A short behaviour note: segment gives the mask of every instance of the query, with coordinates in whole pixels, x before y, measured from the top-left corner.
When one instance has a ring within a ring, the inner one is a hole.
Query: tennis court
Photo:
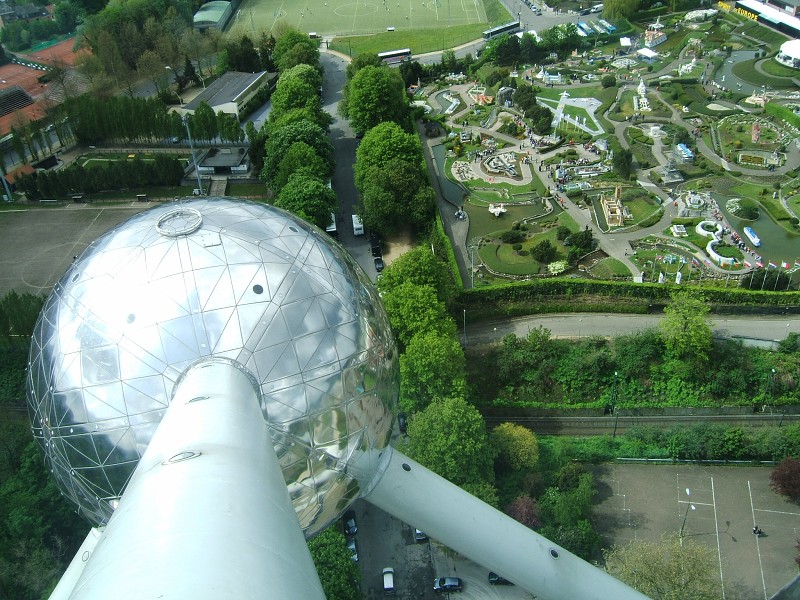
[[[488,22],[482,0],[305,0],[300,2],[253,0],[244,0],[231,22],[229,30],[234,35],[246,33],[256,35],[262,31],[270,31],[285,24],[304,32],[314,32],[320,35],[348,35],[384,32],[392,28],[396,31],[426,28],[439,28]]]

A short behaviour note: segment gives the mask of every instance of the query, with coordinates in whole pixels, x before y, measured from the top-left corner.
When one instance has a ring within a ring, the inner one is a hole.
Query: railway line
[[[510,422],[524,426],[541,435],[559,435],[570,436],[609,435],[621,434],[633,427],[654,427],[665,429],[680,425],[692,425],[698,423],[704,423],[717,425],[751,427],[780,426],[800,423],[800,414],[785,414],[779,410],[771,413],[742,414],[734,415],[627,415],[623,413],[592,416],[581,416],[571,417],[557,416],[484,414],[486,425],[490,429],[504,422]]]

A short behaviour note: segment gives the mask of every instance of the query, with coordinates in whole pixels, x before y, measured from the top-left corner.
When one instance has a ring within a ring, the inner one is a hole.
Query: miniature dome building
[[[387,319],[372,285],[349,255],[323,232],[273,207],[219,197],[161,205],[131,218],[91,244],[54,287],[36,326],[30,353],[27,385],[32,431],[61,490],[94,525],[106,524],[169,404],[176,381],[192,364],[212,356],[234,361],[258,383],[262,408],[297,517],[307,538],[324,528],[360,495],[360,475],[375,469],[373,452],[388,445],[398,385],[396,354]]]
[[[775,58],[779,62],[784,65],[794,68],[800,69],[800,40],[795,39],[784,42],[781,46],[779,51]]]

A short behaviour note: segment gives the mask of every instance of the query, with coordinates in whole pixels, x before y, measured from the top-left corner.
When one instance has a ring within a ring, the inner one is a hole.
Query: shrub
[[[794,502],[800,501],[800,461],[796,458],[786,458],[777,465],[773,470],[770,478],[771,482],[770,487],[778,493],[787,497]]]
[[[525,238],[525,234],[518,230],[509,230],[504,232],[500,235],[500,239],[503,243],[512,244],[516,244],[522,242]]]

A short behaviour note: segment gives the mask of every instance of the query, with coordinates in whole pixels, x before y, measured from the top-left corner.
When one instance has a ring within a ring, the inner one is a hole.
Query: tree
[[[309,541],[308,546],[310,552],[326,598],[330,600],[360,600],[361,595],[358,583],[362,577],[357,564],[351,559],[343,534],[337,530],[338,522],[335,523]]]
[[[264,165],[261,171],[261,178],[274,188],[282,160],[293,143],[302,142],[313,148],[318,157],[322,159],[327,166],[325,178],[333,171],[333,148],[324,129],[314,122],[308,121],[297,121],[272,132],[266,144],[266,154],[264,160]]]
[[[361,189],[363,209],[360,214],[365,225],[384,234],[394,232],[409,223],[408,214],[417,193],[424,181],[423,176],[418,164],[406,162],[401,159],[396,158],[388,161],[380,167],[373,167],[363,176]]]
[[[420,169],[423,162],[422,149],[419,140],[415,135],[404,132],[400,126],[392,122],[384,122],[367,131],[358,148],[356,158],[355,172],[356,186],[360,188],[362,181],[369,170],[373,167],[381,168],[392,159],[397,158],[407,163],[418,165]]]
[[[492,507],[497,509],[499,505],[499,499],[495,486],[489,482],[481,481],[482,482],[467,483],[459,486],[464,490]]]
[[[365,132],[383,122],[406,123],[408,118],[408,104],[405,93],[405,85],[398,71],[384,66],[366,66],[357,72],[349,84],[349,88],[347,104],[347,116],[356,131]]]
[[[774,467],[770,477],[771,481],[770,486],[774,491],[789,498],[791,501],[796,502],[800,501],[800,460],[797,458],[786,458]]]
[[[412,283],[416,285],[425,285],[430,286],[440,291],[441,283],[444,276],[441,266],[432,252],[430,247],[426,245],[419,245],[398,257],[387,266],[377,281],[377,287],[382,292],[387,292],[404,283]]]
[[[330,215],[338,209],[338,202],[335,192],[319,179],[305,174],[295,173],[289,178],[287,183],[280,192],[276,201],[275,206],[291,212],[323,229],[330,223]]]
[[[643,539],[632,540],[627,546],[619,546],[604,552],[606,567],[609,573],[654,600],[717,600],[720,596],[716,554],[706,545],[697,543],[685,537],[673,536],[656,541],[650,541]]]
[[[443,336],[450,336],[455,335],[455,324],[452,318],[448,315],[443,303],[438,300],[435,289],[429,286],[422,286],[411,283],[405,283],[398,286],[393,290],[384,294],[383,303],[394,333],[398,341],[405,347],[415,335],[427,332],[433,332]]]
[[[539,444],[535,434],[530,430],[520,425],[506,422],[494,428],[490,436],[490,440],[497,454],[497,464],[501,470],[522,471],[535,469],[539,461]]]
[[[381,67],[383,63],[377,53],[362,52],[356,55],[346,67],[346,76],[348,83],[355,76],[358,71],[367,66]]]
[[[556,257],[557,249],[549,239],[545,239],[531,249],[531,256],[537,261],[543,263],[549,263]]]
[[[628,180],[632,172],[633,156],[630,149],[623,148],[615,149],[612,161],[612,165],[615,172],[621,179]]]
[[[294,142],[286,151],[278,166],[278,170],[273,183],[273,190],[279,193],[293,174],[300,173],[314,177],[320,180],[326,179],[329,172],[329,165],[316,152],[312,147],[304,142]]]
[[[272,53],[272,58],[278,69],[281,73],[288,70],[297,65],[304,63],[315,67],[319,65],[319,50],[315,41],[310,39],[307,34],[298,31],[293,28],[284,32],[277,38],[274,49]]]
[[[478,410],[460,397],[437,400],[433,402],[423,411],[415,415],[408,425],[408,441],[405,449],[410,457],[457,485],[462,485],[470,483],[491,482],[493,475],[492,469],[493,457],[483,419]]]
[[[601,84],[603,88],[615,87],[617,83],[616,77],[612,74],[608,74],[603,76],[601,80]]]
[[[466,362],[463,350],[458,340],[451,336],[442,336],[433,332],[424,332],[412,337],[400,358],[401,385],[400,390],[400,408],[407,413],[414,413],[423,409],[436,399],[448,396],[462,396],[466,391]]]
[[[544,135],[550,132],[552,126],[553,114],[549,108],[537,104],[531,108],[526,112],[526,116],[531,122],[531,127],[534,132],[540,135]]]
[[[639,8],[640,0],[612,0],[609,2],[604,1],[603,6],[603,16],[607,19],[616,19],[625,18],[634,15]]]
[[[458,65],[454,50],[450,49],[442,51],[441,61],[441,65],[444,72],[450,73],[455,72],[458,67]]]
[[[664,308],[665,317],[659,322],[662,337],[668,353],[674,358],[680,360],[691,360],[695,366],[700,366],[706,363],[712,346],[713,334],[708,318],[709,307],[701,296],[697,296],[685,291],[678,291],[671,294],[671,303]]]
[[[524,494],[519,496],[508,505],[504,512],[513,519],[531,529],[538,529],[541,525],[541,520],[539,512],[539,507],[535,500],[527,495]]]

